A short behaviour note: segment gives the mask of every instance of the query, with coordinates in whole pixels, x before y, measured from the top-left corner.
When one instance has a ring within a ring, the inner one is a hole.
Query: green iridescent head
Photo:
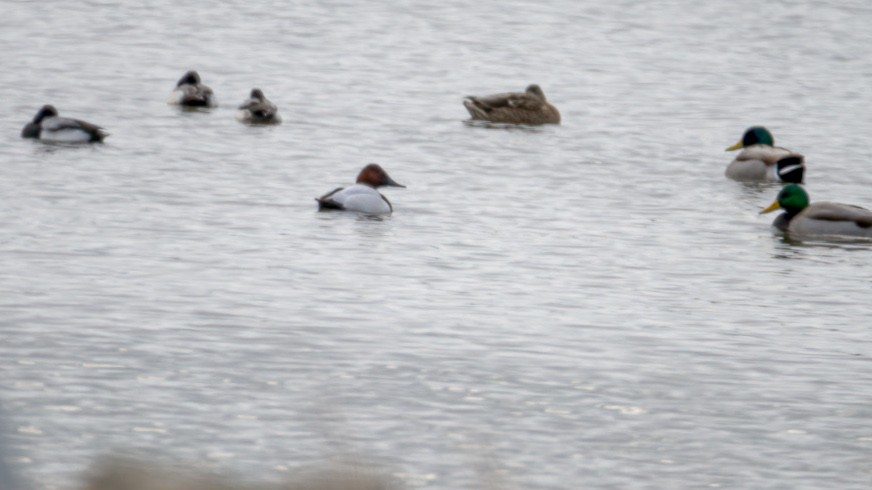
[[[731,151],[750,146],[759,144],[771,146],[774,146],[774,138],[767,128],[760,126],[755,126],[747,129],[743,135],[742,139],[735,144],[727,148],[726,151]]]
[[[782,188],[775,201],[769,206],[761,211],[760,215],[780,209],[784,209],[789,215],[795,215],[810,205],[810,200],[806,191],[799,184],[788,184]]]

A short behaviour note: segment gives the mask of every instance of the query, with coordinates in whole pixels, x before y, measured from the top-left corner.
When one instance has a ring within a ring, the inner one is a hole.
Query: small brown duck
[[[551,124],[559,124],[561,119],[559,110],[547,101],[543,91],[537,84],[530,84],[524,93],[502,93],[482,97],[470,96],[464,99],[463,104],[469,112],[473,120],[483,120],[495,123],[534,125]]]
[[[276,105],[267,99],[260,89],[255,88],[250,92],[250,97],[239,106],[236,117],[241,122],[252,124],[277,124],[282,121],[278,114]]]
[[[212,89],[201,82],[199,74],[195,71],[191,70],[186,73],[177,83],[176,87],[172,93],[168,102],[171,104],[190,107],[213,107],[217,105]]]

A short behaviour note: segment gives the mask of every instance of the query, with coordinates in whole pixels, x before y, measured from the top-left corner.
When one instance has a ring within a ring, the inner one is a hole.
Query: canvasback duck
[[[33,138],[48,142],[76,143],[81,142],[101,142],[108,134],[103,128],[87,122],[76,119],[60,117],[55,107],[51,105],[44,105],[37,113],[31,122],[25,125],[20,136],[24,138]]]
[[[319,209],[331,209],[351,211],[375,215],[392,213],[392,204],[375,189],[382,186],[406,187],[397,183],[377,164],[371,163],[364,167],[357,176],[356,184],[345,188],[338,188],[315,200],[319,203]]]
[[[192,107],[213,107],[217,104],[211,88],[201,83],[200,75],[195,71],[191,70],[186,73],[178,82],[169,99],[170,104]]]
[[[725,172],[726,177],[737,181],[750,182],[782,181],[788,183],[796,183],[795,178],[777,171],[777,161],[786,158],[792,158],[804,167],[804,157],[800,154],[781,147],[774,146],[774,138],[769,130],[761,126],[755,126],[747,129],[740,141],[724,150],[731,151],[743,149],[728,166]],[[787,175],[787,179],[783,178]]]
[[[831,202],[819,202],[811,203],[808,195],[801,185],[791,183],[783,187],[772,204],[760,211],[760,215],[780,209],[785,211],[774,220],[773,226],[786,233],[797,235],[836,235],[872,238],[872,211],[857,206]]]
[[[259,88],[253,88],[250,94],[250,97],[239,106],[236,118],[242,122],[253,124],[277,124],[282,121],[278,114],[276,105],[267,99]]]
[[[559,111],[547,101],[543,91],[537,84],[530,84],[524,93],[503,93],[481,97],[471,96],[464,99],[463,103],[473,120],[482,120],[499,123],[533,125],[552,124],[559,124],[561,119]]]

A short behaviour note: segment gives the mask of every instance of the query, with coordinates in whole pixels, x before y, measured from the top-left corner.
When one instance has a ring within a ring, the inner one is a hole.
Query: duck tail
[[[464,99],[463,103],[465,107],[468,111],[473,119],[481,119],[488,120],[488,114],[485,108],[480,104],[478,102],[475,97],[470,96]]]

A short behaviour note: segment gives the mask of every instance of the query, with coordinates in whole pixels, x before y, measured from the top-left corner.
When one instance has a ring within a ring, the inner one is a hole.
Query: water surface
[[[0,192],[0,399],[9,420],[2,428],[10,465],[39,488],[71,488],[94,457],[116,449],[141,449],[273,481],[314,461],[343,457],[383,466],[410,488],[480,488],[490,481],[507,488],[868,488],[872,450],[872,335],[868,329],[869,244],[792,241],[772,233],[771,217],[756,214],[776,196],[777,186],[738,184],[722,177],[731,156],[723,152],[749,125],[766,124],[781,144],[806,154],[810,197],[871,206],[867,166],[872,119],[866,95],[872,79],[872,10],[865,3],[647,2],[395,2],[379,5],[344,2],[155,2],[134,5],[97,2],[13,3],[0,21],[2,174]],[[506,130],[466,125],[462,97],[521,89],[537,82],[564,116],[562,126]],[[407,189],[386,188],[396,213],[380,219],[317,211],[313,198],[350,181],[367,162],[378,162]],[[113,134],[104,145],[70,148],[20,140],[20,128],[47,102],[64,114],[103,125]],[[214,110],[184,113],[164,104],[175,82],[187,69],[197,69],[222,104]],[[244,127],[232,115],[254,86],[277,104],[285,123],[275,127]]]

